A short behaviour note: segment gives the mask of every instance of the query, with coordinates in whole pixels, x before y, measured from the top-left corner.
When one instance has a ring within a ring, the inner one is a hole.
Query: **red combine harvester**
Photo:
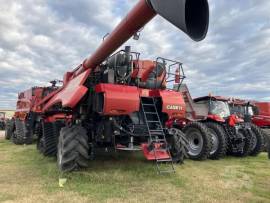
[[[59,87],[56,86],[57,81],[52,81],[52,86],[46,87],[34,87],[18,94],[18,98],[16,108],[15,114],[11,120],[7,121],[7,125],[5,133],[5,138],[10,139],[16,144],[31,144],[33,141],[34,135],[38,133],[41,128],[40,124],[41,118],[42,109],[37,104],[48,95],[52,93],[56,93],[56,91]]]
[[[225,97],[211,95],[198,98],[193,100],[188,89],[186,85],[183,84],[180,89],[180,92],[182,92],[186,105],[187,118],[202,122],[207,126],[213,142],[213,146],[210,152],[209,158],[214,159],[218,159],[226,155],[226,153],[239,156],[245,156],[249,154],[251,150],[251,135],[247,129],[245,125],[244,120],[231,113],[228,103],[229,99]],[[187,139],[189,139],[189,144],[190,148],[192,148],[194,152],[199,152],[202,146],[203,140],[199,137],[192,138],[187,136]]]
[[[185,151],[185,139],[182,131],[172,128],[167,128],[166,124],[170,119],[185,118],[185,104],[180,93],[170,89],[174,86],[173,82],[179,83],[182,63],[158,57],[155,61],[139,59],[140,53],[132,52],[128,46],[123,50],[113,54],[120,46],[139,31],[158,14],[184,32],[193,40],[199,41],[205,38],[208,28],[209,12],[207,0],[174,0],[170,1],[158,0],[140,0],[136,5],[95,52],[74,70],[65,74],[62,87],[48,96],[35,107],[41,109],[42,119],[41,123],[42,129],[39,133],[38,140],[38,149],[46,155],[57,155],[57,161],[60,171],[70,171],[87,167],[89,158],[93,157],[97,148],[124,150],[142,150],[147,159],[156,161],[158,172],[165,172],[159,168],[161,163],[166,162],[171,168],[164,171],[174,171],[173,162],[183,162]],[[60,135],[56,132],[60,131]]]

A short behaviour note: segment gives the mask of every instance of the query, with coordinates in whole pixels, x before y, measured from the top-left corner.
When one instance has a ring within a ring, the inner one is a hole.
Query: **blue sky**
[[[141,53],[141,58],[154,59],[159,56],[181,61],[185,65],[186,81],[193,97],[205,95],[211,92],[215,94],[263,100],[270,100],[270,0],[264,0],[209,0],[210,8],[210,23],[208,37],[203,41],[198,43],[194,42],[160,17],[156,18],[144,28],[139,41],[130,40],[126,44],[131,45],[133,50]],[[133,5],[137,1],[125,0],[67,0],[63,1],[49,0],[12,0],[8,1],[0,0],[0,108],[15,108],[17,93],[32,86],[48,85],[47,81],[58,78],[60,80],[65,72],[74,68],[95,50],[101,42],[104,35],[112,30]]]

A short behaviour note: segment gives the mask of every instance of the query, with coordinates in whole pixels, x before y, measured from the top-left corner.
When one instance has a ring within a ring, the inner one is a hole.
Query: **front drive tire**
[[[198,122],[192,122],[188,124],[182,129],[185,134],[188,141],[188,156],[190,159],[197,160],[204,160],[208,158],[210,154],[210,152],[212,148],[212,139],[210,135],[209,131],[206,125],[202,123]]]
[[[57,160],[58,168],[63,172],[69,172],[80,169],[81,168],[86,168],[88,165],[89,154],[88,156],[89,149],[87,131],[80,125],[74,125],[70,127],[64,127],[61,129],[58,143],[57,156]]]
[[[226,134],[222,126],[217,123],[212,122],[208,122],[206,123],[205,123],[208,128],[213,142],[213,146],[210,152],[210,154],[209,158],[212,159],[219,159],[225,156],[227,151],[227,143]]]

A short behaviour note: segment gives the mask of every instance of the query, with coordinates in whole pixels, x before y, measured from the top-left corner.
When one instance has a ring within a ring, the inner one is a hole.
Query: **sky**
[[[141,59],[155,60],[159,56],[183,62],[186,78],[185,82],[188,86],[193,97],[211,94],[262,100],[270,100],[270,0],[209,0],[210,10],[210,21],[208,34],[204,41],[194,42],[190,38],[160,17],[157,17],[143,28],[139,41],[130,40],[124,45],[131,45],[133,51],[141,52]],[[111,32],[137,1],[133,0],[45,0],[0,0],[0,109],[15,109],[17,93],[31,87],[49,85],[48,81],[55,79],[62,79],[65,72],[73,69],[92,53],[101,43],[104,35]]]

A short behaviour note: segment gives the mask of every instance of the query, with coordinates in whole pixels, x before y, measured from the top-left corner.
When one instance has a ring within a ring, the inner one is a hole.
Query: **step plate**
[[[154,150],[149,151],[148,146],[150,145],[147,143],[143,143],[142,145],[141,143],[141,148],[146,159],[149,160],[163,160],[168,159],[169,161],[170,157],[170,156],[166,150],[162,149],[160,149],[161,143],[155,143],[156,153],[155,152],[154,154]],[[156,154],[156,157],[155,155]]]

